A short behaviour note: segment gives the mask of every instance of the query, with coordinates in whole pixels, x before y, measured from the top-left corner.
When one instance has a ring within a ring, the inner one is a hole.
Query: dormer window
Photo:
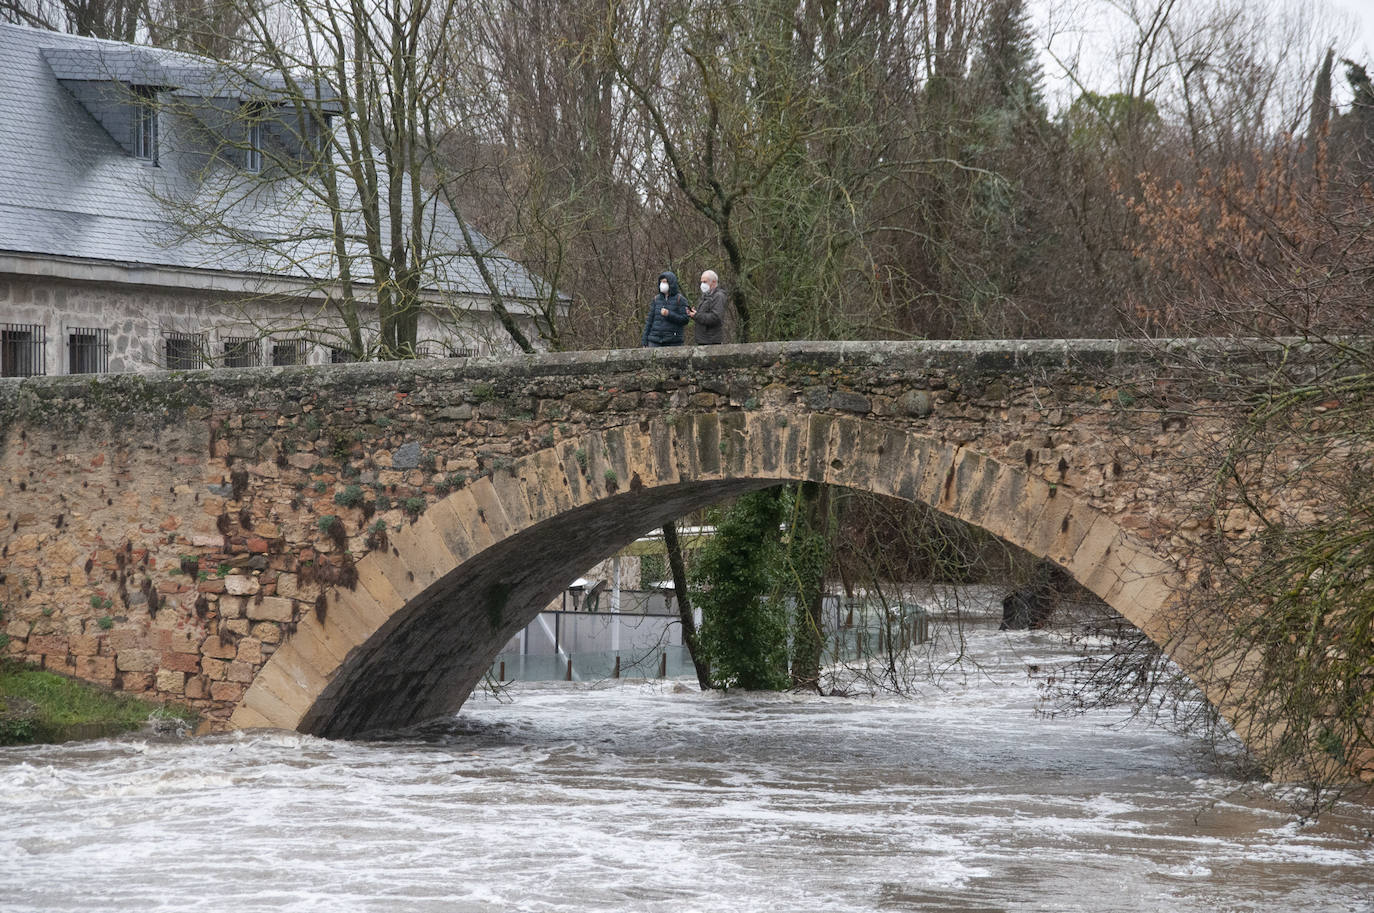
[[[133,137],[132,149],[134,157],[145,160],[152,164],[157,165],[158,133],[157,96],[155,87],[141,86],[133,86]]]
[[[263,106],[259,104],[245,105],[244,113],[246,118],[247,128],[245,132],[244,165],[245,170],[251,173],[260,173],[262,169],[264,128],[263,123]]]

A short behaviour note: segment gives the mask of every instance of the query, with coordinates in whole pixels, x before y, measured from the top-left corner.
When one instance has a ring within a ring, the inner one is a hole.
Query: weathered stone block
[[[413,441],[404,444],[391,453],[391,465],[393,469],[404,470],[413,469],[419,466],[421,454],[421,444]]]
[[[116,686],[127,692],[136,693],[143,693],[152,689],[154,682],[153,674],[149,672],[122,672],[116,678]]]
[[[162,669],[188,673],[195,673],[200,671],[200,658],[193,654],[174,652],[164,652],[161,657],[160,664]]]
[[[114,657],[88,656],[76,656],[74,674],[85,680],[104,685],[112,685],[116,672]]]
[[[231,595],[240,596],[255,595],[260,589],[260,583],[256,577],[235,574],[224,577],[225,591]]]
[[[50,635],[46,636],[31,636],[28,640],[28,648],[30,652],[50,656],[65,656],[68,652],[68,639],[63,636]]]
[[[161,669],[156,673],[155,687],[158,692],[179,694],[184,691],[186,676],[184,672],[167,669]]]
[[[243,684],[234,682],[216,681],[210,684],[210,695],[212,699],[217,701],[236,702],[242,698],[245,688]]]
[[[934,405],[931,395],[926,392],[913,390],[905,393],[898,399],[898,406],[904,415],[923,419],[929,417],[933,413]]]
[[[209,694],[208,683],[204,676],[198,675],[188,676],[185,682],[184,691],[186,698],[193,700],[198,700],[203,699]]]
[[[100,638],[94,635],[77,634],[69,637],[69,651],[76,656],[96,656],[99,652]]]
[[[116,655],[116,668],[122,672],[150,672],[158,667],[161,657],[160,651],[148,649],[126,649],[119,651]]]
[[[147,646],[147,638],[145,632],[138,628],[130,626],[121,626],[113,628],[106,637],[108,648],[116,654],[125,650],[142,648]]]
[[[298,585],[298,578],[296,574],[287,573],[283,573],[278,576],[276,583],[276,592],[278,596],[293,598],[297,596],[299,592]]]
[[[166,649],[179,653],[196,654],[200,652],[200,645],[203,639],[203,633],[198,630],[189,630],[187,631],[175,631],[171,633]]]
[[[268,596],[258,600],[250,600],[246,607],[246,612],[249,619],[259,621],[288,622],[292,620],[294,611],[294,600],[277,596]]]
[[[868,396],[850,391],[839,391],[830,396],[829,407],[838,411],[860,413],[866,413],[871,411],[871,401]]]
[[[205,656],[220,659],[234,659],[237,653],[237,647],[232,643],[225,641],[218,635],[211,635],[204,640],[201,653]]]
[[[244,638],[237,643],[237,659],[242,662],[255,665],[261,663],[263,658],[261,641],[253,638]]]
[[[252,681],[254,674],[254,667],[248,663],[236,661],[228,664],[225,677],[227,680],[242,683],[247,683]]]

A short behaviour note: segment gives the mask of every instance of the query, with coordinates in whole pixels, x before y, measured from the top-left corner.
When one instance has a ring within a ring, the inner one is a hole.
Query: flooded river
[[[970,644],[979,666],[908,699],[698,693],[686,683],[522,684],[501,700],[479,694],[451,721],[369,743],[330,742],[287,733],[244,733],[191,740],[146,736],[52,747],[0,749],[0,910],[7,911],[646,911],[720,913],[727,911],[1374,911],[1374,810],[1343,805],[1314,825],[1300,824],[1272,788],[1239,782],[1195,752],[1186,740],[1120,718],[1039,719],[1027,664],[1050,660],[1058,644],[1048,635],[986,632]]]

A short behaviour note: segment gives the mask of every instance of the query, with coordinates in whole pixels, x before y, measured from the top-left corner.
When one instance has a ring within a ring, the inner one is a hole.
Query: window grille
[[[45,325],[0,324],[0,376],[20,377],[46,374],[45,353]]]
[[[260,363],[260,347],[256,337],[226,337],[224,341],[222,364],[226,367],[257,367]]]
[[[170,370],[196,370],[204,367],[204,334],[194,333],[165,333],[164,341],[165,367]]]
[[[108,372],[108,359],[109,345],[108,330],[99,328],[70,328],[68,332],[68,358],[69,374],[80,374],[103,373]]]
[[[262,170],[262,157],[264,132],[262,118],[264,107],[259,104],[245,105],[243,112],[247,119],[247,123],[244,167],[247,172],[258,173]]]
[[[133,89],[134,96],[133,113],[133,155],[157,165],[158,135],[158,118],[156,88],[136,85]]]
[[[350,350],[332,347],[330,347],[330,364],[337,364],[352,363],[357,361]]]
[[[306,363],[306,349],[304,340],[295,339],[291,340],[273,340],[271,351],[272,366],[280,366],[298,365]]]

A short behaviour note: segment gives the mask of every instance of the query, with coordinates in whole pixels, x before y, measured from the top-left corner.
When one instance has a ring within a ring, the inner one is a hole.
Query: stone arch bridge
[[[1130,409],[1129,390],[1163,382],[1157,360],[1116,342],[804,343],[558,354],[508,358],[0,381],[0,601],[8,653],[114,688],[193,704],[221,727],[280,727],[340,738],[456,710],[506,641],[581,572],[671,518],[730,495],[788,480],[821,481],[924,503],[1052,560],[1189,666],[1171,634],[1178,583],[1170,561],[1187,543],[1155,494],[1176,484],[1167,456],[1182,446],[1186,423]]]

